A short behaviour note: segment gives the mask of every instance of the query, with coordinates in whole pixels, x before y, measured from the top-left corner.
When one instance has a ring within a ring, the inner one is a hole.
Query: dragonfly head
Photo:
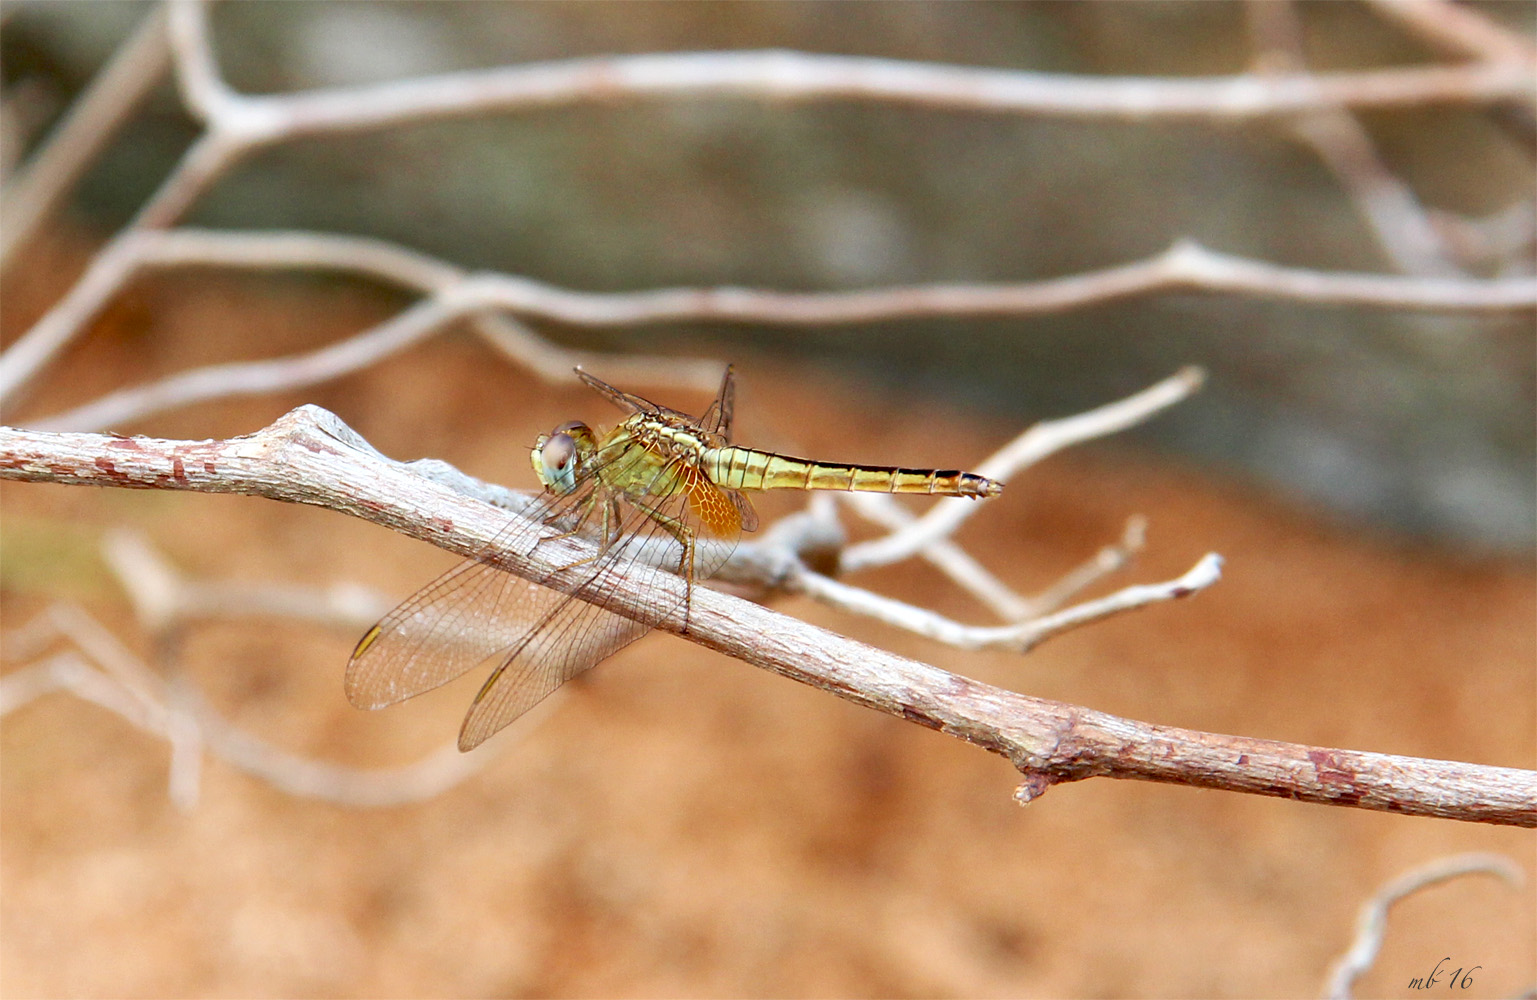
[[[586,425],[576,420],[561,425],[549,433],[540,436],[531,453],[532,466],[542,484],[552,493],[569,494],[575,490],[581,465],[595,450],[594,432]]]

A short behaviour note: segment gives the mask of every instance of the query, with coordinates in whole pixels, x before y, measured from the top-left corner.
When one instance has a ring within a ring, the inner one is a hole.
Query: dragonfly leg
[[[612,497],[604,501],[598,551],[591,556],[557,567],[553,572],[564,572],[595,561],[603,556],[622,535],[622,524],[618,516],[617,503]],[[592,496],[583,504],[575,525],[569,530],[555,535],[541,537],[535,541],[535,549],[540,544],[572,537],[580,534],[584,531],[593,512],[598,507],[598,497]]]
[[[590,496],[582,503],[575,525],[569,530],[550,536],[543,536],[535,540],[535,548],[544,542],[555,541],[574,536],[582,532],[596,505],[597,496]],[[558,516],[552,513],[543,523],[547,526],[554,527]]]
[[[695,532],[685,523],[674,517],[631,498],[631,503],[675,538],[683,548],[676,573],[685,581],[684,621],[681,633],[686,634],[689,629],[695,568]]]

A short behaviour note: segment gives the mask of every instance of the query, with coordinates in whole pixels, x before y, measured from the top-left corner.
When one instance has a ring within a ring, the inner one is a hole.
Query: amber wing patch
[[[684,465],[682,479],[690,512],[696,521],[708,535],[720,538],[735,538],[742,529],[742,515],[727,493],[714,483],[700,469]]]

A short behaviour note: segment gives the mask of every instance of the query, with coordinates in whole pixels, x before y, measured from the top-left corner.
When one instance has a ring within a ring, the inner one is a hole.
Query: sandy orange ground
[[[6,996],[1315,996],[1365,897],[1404,869],[1455,851],[1502,851],[1534,874],[1532,833],[1105,779],[1058,787],[1026,809],[1010,801],[1016,775],[1001,758],[666,637],[651,637],[593,673],[531,732],[492,742],[485,771],[428,803],[364,811],[294,798],[212,761],[196,809],[181,813],[166,798],[166,746],[94,706],[56,695],[7,717],[0,742],[0,990]],[[1117,534],[1130,513],[1151,518],[1151,548],[1128,580],[1173,576],[1209,549],[1228,558],[1226,579],[1213,591],[1061,637],[1027,657],[963,654],[794,599],[776,602],[783,611],[999,685],[1161,723],[1321,744],[1523,767],[1534,766],[1534,584],[1528,569],[1398,548],[1199,472],[1099,445],[1049,462],[1013,484],[961,540],[1020,589],[1040,588]],[[5,484],[5,628],[16,627],[60,593],[75,597],[144,655],[151,651],[92,552],[102,530],[126,522],[146,532],[188,573],[282,582],[358,581],[403,597],[449,558],[340,515],[250,499]],[[547,390],[500,364],[467,336],[451,336],[332,386],[157,417],[125,430],[191,438],[249,432],[300,401],[329,406],[395,457],[438,456],[512,485],[528,485],[524,448],[539,430],[570,417],[610,418],[585,389]],[[462,685],[382,714],[356,713],[341,696],[341,669],[355,635],[265,621],[203,628],[188,638],[189,675],[234,723],[303,755],[362,766],[404,763],[451,739],[470,691]],[[142,289],[60,365],[32,412],[197,363],[297,350],[381,316],[381,304],[306,288],[284,293],[201,277]],[[903,411],[849,387],[742,357],[741,438],[836,459],[948,465],[982,456],[1017,428]],[[1537,981],[1534,892],[1475,877],[1428,891],[1395,908],[1386,945],[1360,996],[1402,996],[1442,958],[1480,968],[1464,997],[1511,996]],[[980,621],[978,611],[922,568],[899,568],[853,581]]]

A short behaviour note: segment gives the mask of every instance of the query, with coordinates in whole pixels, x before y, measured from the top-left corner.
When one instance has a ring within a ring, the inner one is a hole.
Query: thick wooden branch
[[[1015,796],[1026,803],[1055,783],[1097,776],[1144,779],[1400,813],[1531,827],[1537,826],[1537,772],[1277,742],[1160,726],[1004,690],[879,650],[723,593],[696,589],[686,635],[702,645],[856,702],[963,739],[1006,757],[1027,776]],[[0,478],[40,482],[244,494],[320,506],[350,514],[465,555],[477,553],[512,514],[379,455],[332,413],[305,405],[254,435],[226,440],[182,441],[0,428]],[[557,585],[614,611],[680,634],[686,626],[680,600],[660,602],[679,609],[658,619],[654,591],[620,578],[602,593],[590,592],[578,575],[554,578]],[[539,545],[532,554],[504,553],[505,566],[521,575],[543,575],[581,555],[582,542],[572,539]]]

